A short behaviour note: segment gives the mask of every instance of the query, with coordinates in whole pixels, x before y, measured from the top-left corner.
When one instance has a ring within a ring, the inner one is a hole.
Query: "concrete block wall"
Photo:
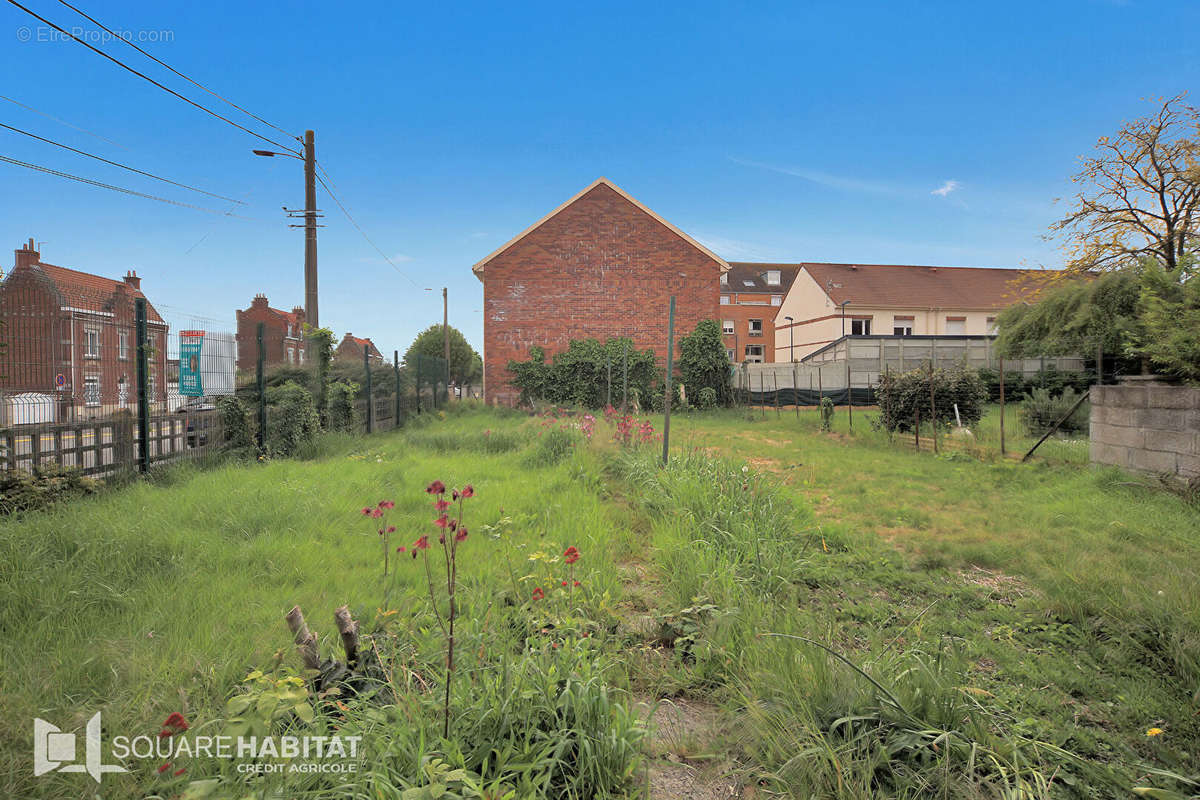
[[[1091,461],[1148,473],[1173,475],[1185,478],[1200,476],[1200,388],[1189,387],[1149,381],[1132,381],[1116,386],[1093,386],[1090,391],[1091,414],[1090,419]]]

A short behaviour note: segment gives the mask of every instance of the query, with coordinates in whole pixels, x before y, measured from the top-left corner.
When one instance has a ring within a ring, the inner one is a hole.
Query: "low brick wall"
[[[1110,386],[1093,386],[1090,391],[1090,456],[1093,463],[1114,465],[1128,469],[1157,474],[1165,473],[1188,478],[1200,475],[1200,389],[1147,381]]]

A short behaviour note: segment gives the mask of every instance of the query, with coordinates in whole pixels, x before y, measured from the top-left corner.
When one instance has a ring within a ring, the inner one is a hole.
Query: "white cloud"
[[[830,174],[805,168],[765,163],[730,156],[731,161],[741,165],[770,171],[799,178],[823,186],[844,191],[892,195],[904,193],[899,187],[886,183]]]
[[[694,237],[696,241],[723,258],[733,260],[763,261],[768,262],[776,260],[777,256],[773,250],[754,243],[732,238],[696,233]]]
[[[951,179],[945,181],[940,187],[932,191],[931,194],[941,197],[946,197],[961,187],[961,184],[956,180]]]

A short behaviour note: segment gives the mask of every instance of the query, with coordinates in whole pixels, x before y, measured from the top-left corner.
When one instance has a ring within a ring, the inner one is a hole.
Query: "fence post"
[[[418,353],[414,353],[414,364],[410,365],[413,371],[416,414],[422,414],[420,392],[421,370],[420,366],[421,362],[421,355]]]
[[[365,373],[365,390],[367,405],[365,419],[366,433],[372,433],[374,425],[374,415],[372,391],[372,379],[369,360],[369,350],[367,346],[363,347],[363,362]]]
[[[394,362],[395,398],[394,419],[393,428],[399,427],[401,419],[401,389],[398,350],[394,350]]]
[[[999,370],[999,392],[1000,414],[1000,450],[1002,458],[1006,455],[1005,438],[1005,395],[1004,372],[1004,360],[1002,356],[998,358]]]
[[[852,400],[851,379],[850,352],[849,346],[847,343],[846,354],[846,372],[848,415],[848,420],[849,430],[853,432],[853,417],[852,412],[853,404]]]
[[[798,370],[795,360],[793,358],[792,366],[793,388],[793,397],[795,413],[797,420],[799,420]]]
[[[140,441],[140,448],[138,454],[138,468],[143,473],[148,472],[150,464],[149,429],[149,401],[148,380],[149,376],[147,330],[147,300],[143,297],[137,297],[135,302],[136,371],[138,408],[137,430]],[[96,462],[100,461],[98,449]]]
[[[623,383],[622,398],[622,414],[627,413],[628,387],[628,364],[629,346],[630,342],[627,339],[623,344],[623,375],[622,379]]]
[[[607,380],[607,386],[606,407],[611,407],[612,372],[611,355],[606,344],[606,358]]]
[[[668,460],[669,445],[670,415],[673,396],[672,378],[673,366],[673,337],[676,302],[676,297],[672,295],[669,302],[668,330],[667,335],[667,360],[664,399],[664,421],[662,462],[665,467]]]
[[[777,419],[781,413],[780,407],[779,394],[777,371],[773,369],[773,383],[775,398],[775,405],[777,413]]]
[[[265,443],[267,423],[265,372],[264,323],[258,322],[256,328],[256,342],[257,350],[256,373],[256,385],[258,393],[258,421],[256,441],[260,454],[265,453]]]
[[[935,455],[939,450],[935,399],[934,380],[933,374],[934,370],[933,361],[931,360],[929,364],[929,373],[930,401],[931,407],[930,418],[932,429],[932,434],[933,448]]]

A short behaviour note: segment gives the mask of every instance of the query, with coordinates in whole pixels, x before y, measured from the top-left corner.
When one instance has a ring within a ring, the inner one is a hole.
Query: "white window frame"
[[[101,384],[99,375],[94,374],[92,375],[85,375],[83,379],[83,395],[84,405],[88,407],[97,407],[101,405]]]
[[[965,317],[953,317],[947,316],[945,319],[945,335],[966,335],[967,327],[967,322]],[[961,325],[961,332],[951,332],[950,328],[952,324],[957,325]]]
[[[295,349],[292,345],[287,348],[287,359],[289,364],[295,364]]]
[[[722,331],[723,335],[730,335],[734,334],[736,329],[735,324],[735,320],[729,319],[724,319],[722,322]]]
[[[765,281],[768,286],[781,286],[781,271],[777,270],[768,270],[765,274]]]
[[[748,336],[764,336],[764,321],[761,319],[748,319]],[[755,323],[757,323],[757,331],[755,328]]]
[[[771,305],[777,307],[782,305],[783,295],[776,294],[771,296]]]
[[[85,325],[84,330],[84,358],[89,358],[96,359],[100,358],[101,336],[101,330],[99,326],[89,325]]]
[[[736,352],[733,348],[726,348],[726,355],[730,362],[735,362]]]
[[[745,361],[753,363],[764,363],[765,359],[765,346],[760,344],[747,344],[745,347]]]
[[[850,320],[850,336],[869,336],[872,332],[872,318],[864,317],[855,317]],[[859,331],[855,332],[855,326],[858,326]]]
[[[913,331],[915,320],[913,317],[894,317],[893,324],[893,336],[909,336],[913,335]]]
[[[720,305],[731,305],[731,296],[723,294],[720,297]]]
[[[728,285],[728,273],[721,273],[720,278],[720,283],[723,285]]]

